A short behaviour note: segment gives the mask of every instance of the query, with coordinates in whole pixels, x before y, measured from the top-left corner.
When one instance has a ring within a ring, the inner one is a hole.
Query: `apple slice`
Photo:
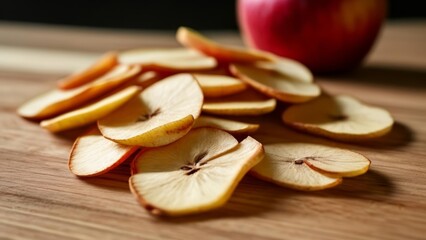
[[[232,76],[229,71],[229,65],[227,64],[220,64],[213,69],[197,71],[192,71],[188,73],[195,74],[200,74],[217,75]]]
[[[201,117],[197,118],[193,127],[193,128],[206,127],[211,127],[223,130],[228,132],[232,134],[246,134],[255,132],[259,127],[259,124],[253,124],[242,122],[225,119],[207,116],[199,116]]]
[[[131,86],[114,94],[89,105],[67,113],[58,116],[52,119],[44,120],[39,123],[44,128],[45,128],[52,132],[57,132],[79,127],[95,122],[99,119],[109,114],[113,111],[121,106],[138,93],[142,89],[136,86]]]
[[[289,79],[292,79],[296,81],[304,82],[308,83],[313,82],[313,75],[311,71],[304,65],[294,60],[288,58],[280,57],[275,55],[271,55],[272,57],[272,61],[267,61],[257,62],[253,64],[258,68],[271,71],[284,76]]]
[[[200,74],[193,74],[199,83],[205,97],[220,97],[234,94],[243,91],[247,88],[246,84],[240,80],[232,77],[222,75]]]
[[[177,74],[164,79],[154,84],[147,88],[138,96],[134,98],[112,113],[98,121],[98,126],[102,134],[107,138],[118,143],[129,145],[138,145],[148,147],[154,147],[168,144],[184,136],[191,129],[195,118],[199,117],[203,100],[202,92],[197,82],[193,76],[189,74]]]
[[[154,71],[148,71],[143,73],[142,73],[133,84],[145,88],[155,83],[156,82],[161,80],[165,78],[166,77],[170,76],[170,74],[162,73]]]
[[[313,134],[325,136],[333,139],[350,141],[361,140],[379,137],[388,133],[391,129],[394,121],[389,112],[381,108],[366,105],[351,97],[342,95],[334,96],[323,95],[312,101],[303,104],[291,106],[283,113],[282,118],[285,123],[290,126]]]
[[[251,49],[247,49],[227,46],[222,45],[215,42],[209,39],[192,29],[185,27],[180,27],[178,30],[176,35],[177,41],[186,47],[195,49],[209,56],[211,56],[223,62],[245,62],[264,61],[268,61],[272,59],[269,54]]]
[[[132,155],[132,154],[140,148],[136,146],[129,146],[118,144],[107,139],[102,136],[97,128],[76,139],[71,150],[68,165],[71,172],[76,175],[84,177],[101,175],[113,169],[119,165]]]
[[[264,145],[265,151],[265,156],[264,160],[254,167],[251,172],[257,177],[264,180],[295,189],[308,191],[326,189],[340,184],[342,180],[341,177],[351,177],[360,175],[368,171],[370,165],[370,161],[360,154],[350,151],[316,144],[300,143],[279,143],[275,144]]]
[[[142,69],[138,66],[133,66],[119,65],[106,74],[92,82],[73,89],[67,90],[56,89],[35,98],[22,105],[17,111],[20,116],[31,119],[46,119],[76,108],[90,100],[103,94],[130,80],[138,74]]]
[[[108,52],[99,59],[92,65],[83,71],[79,71],[59,81],[58,84],[59,88],[64,89],[71,89],[83,85],[96,79],[100,77],[108,72],[118,64],[117,52]]]
[[[321,92],[320,87],[313,83],[298,80],[282,74],[278,71],[274,71],[258,68],[253,65],[233,64],[229,66],[231,72],[240,79],[259,91],[270,97],[272,97],[284,102],[295,103],[305,102],[319,96]]]
[[[119,61],[124,64],[134,65],[138,65],[142,66],[144,70],[148,70],[172,72],[178,72],[197,71],[213,69],[218,65],[214,58],[204,55],[194,50],[182,48],[173,48],[171,49],[136,49],[123,52],[119,56]]]
[[[244,175],[263,158],[263,149],[261,144],[249,136],[239,144],[230,134],[220,130],[209,128],[199,128],[193,130],[181,139],[167,146],[150,149],[141,152],[135,159],[133,166],[133,174],[129,181],[130,189],[144,207],[151,213],[155,215],[168,215],[175,216],[199,213],[218,208],[225,204]]]
[[[245,116],[250,115],[262,115],[271,112],[275,109],[276,105],[276,99],[269,99],[258,93],[251,90],[247,90],[241,93],[219,99],[206,99],[202,107],[203,112],[207,113],[223,115]]]

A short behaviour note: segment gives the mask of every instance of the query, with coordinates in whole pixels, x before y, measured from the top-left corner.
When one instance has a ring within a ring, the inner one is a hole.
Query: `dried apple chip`
[[[133,84],[145,88],[153,84],[154,83],[159,81],[171,75],[171,74],[162,73],[154,71],[146,71],[138,76],[136,80]]]
[[[76,175],[84,177],[101,175],[113,169],[122,163],[136,151],[140,148],[136,146],[130,146],[118,144],[103,137],[100,133],[98,129],[94,129],[86,134],[76,139],[71,150],[68,165],[71,172]]]
[[[112,113],[98,121],[98,126],[102,134],[107,138],[118,143],[129,145],[137,145],[147,147],[154,147],[168,144],[182,137],[192,128],[194,121],[200,114],[203,98],[202,92],[197,82],[193,76],[189,74],[177,74],[164,79],[148,87],[137,96]]]
[[[309,102],[298,105],[294,105],[290,107],[283,113],[282,118],[286,124],[299,130],[314,134],[328,137],[333,139],[351,141],[367,139],[379,137],[388,133],[391,129],[394,121],[389,112],[381,108],[366,105],[351,97],[343,95],[336,96],[322,95],[322,96]]]
[[[144,70],[148,70],[172,72],[178,72],[199,71],[212,69],[216,67],[217,63],[214,58],[204,55],[194,50],[182,48],[172,48],[170,49],[136,49],[123,52],[119,55],[119,59],[120,63],[132,65],[138,65],[142,66]]]
[[[220,129],[228,132],[232,134],[246,134],[255,132],[259,127],[259,124],[253,124],[242,122],[225,119],[215,117],[207,116],[199,116],[201,117],[197,118],[193,127],[193,128],[204,127],[211,127]]]
[[[308,101],[319,96],[321,92],[320,87],[316,84],[292,78],[282,74],[278,71],[270,71],[272,70],[258,68],[254,65],[232,64],[230,67],[230,71],[236,76],[260,92],[270,97],[275,98],[284,102],[297,103]]]
[[[228,64],[221,64],[216,67],[217,68],[206,70],[196,71],[192,71],[188,73],[197,74],[201,74],[216,75],[231,76],[230,71],[229,73],[229,68]]]
[[[291,188],[306,191],[320,190],[336,186],[342,182],[341,177],[351,177],[360,175],[364,173],[369,169],[370,161],[362,155],[351,151],[317,144],[299,143],[278,143],[264,145],[265,152],[265,156],[264,160],[254,167],[251,172],[258,178]]]
[[[244,91],[248,87],[245,83],[238,79],[231,77],[222,75],[200,74],[193,74],[199,83],[205,97],[219,97],[231,95],[240,92]]]
[[[262,69],[272,71],[276,73],[280,74],[287,78],[302,82],[313,82],[313,75],[311,71],[304,65],[294,60],[287,58],[281,57],[275,56],[277,55],[273,55],[272,61],[266,61],[258,62],[254,63],[256,67]]]
[[[141,88],[135,86],[131,86],[116,93],[89,105],[63,114],[51,119],[41,121],[40,126],[47,129],[52,132],[57,132],[79,127],[84,126],[97,121],[99,119],[109,114],[131,99],[135,95],[140,92]]]
[[[233,47],[222,45],[213,41],[209,39],[192,29],[185,27],[180,27],[177,32],[176,37],[179,43],[189,48],[195,49],[209,56],[212,56],[220,61],[227,62],[245,62],[264,61],[268,61],[272,58],[268,54],[257,50]]]
[[[181,139],[169,145],[150,149],[141,152],[135,159],[133,165],[133,174],[129,181],[130,188],[141,204],[151,213],[155,215],[168,215],[175,216],[199,213],[207,211],[223,206],[227,201],[244,175],[263,158],[263,149],[261,144],[249,136],[239,144],[229,133],[220,130],[209,128],[199,128],[193,130]]]
[[[94,81],[73,89],[67,90],[56,89],[35,98],[22,105],[17,111],[20,116],[31,119],[46,119],[76,108],[90,100],[103,94],[130,80],[138,74],[142,70],[137,66],[133,66],[119,65],[104,75]]]
[[[213,114],[222,115],[245,116],[249,116],[262,115],[271,112],[275,109],[276,105],[276,100],[274,99],[266,98],[262,95],[258,93],[251,90],[247,90],[241,93],[218,99],[206,99],[204,103],[202,108],[203,112]]]
[[[94,80],[100,77],[105,74],[112,69],[118,64],[117,53],[115,52],[108,52],[99,59],[92,65],[85,70],[76,72],[65,78],[59,81],[58,84],[59,88],[64,89],[70,89],[81,86]]]

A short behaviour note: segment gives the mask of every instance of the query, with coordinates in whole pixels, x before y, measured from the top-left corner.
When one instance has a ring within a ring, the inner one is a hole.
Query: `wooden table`
[[[15,109],[29,98],[53,88],[57,78],[89,63],[102,52],[112,49],[123,49],[135,47],[166,47],[177,46],[173,32],[113,31],[0,23],[0,239],[231,239],[426,239],[426,22],[422,21],[388,23],[364,67],[350,74],[316,78],[320,85],[328,92],[350,94],[368,103],[387,108],[396,119],[395,127],[389,135],[380,139],[359,144],[340,144],[365,154],[372,160],[371,170],[365,175],[351,179],[345,179],[343,185],[330,190],[308,193],[286,189],[246,176],[223,208],[206,214],[173,219],[153,217],[137,204],[128,187],[129,168],[126,164],[110,173],[100,177],[84,179],[77,178],[68,171],[67,158],[75,132],[59,135],[51,135],[34,123],[22,119],[15,114]],[[230,32],[211,32],[207,34],[223,43],[242,44],[237,34]],[[284,128],[278,121],[267,123],[277,129],[274,135],[277,139],[297,135]]]

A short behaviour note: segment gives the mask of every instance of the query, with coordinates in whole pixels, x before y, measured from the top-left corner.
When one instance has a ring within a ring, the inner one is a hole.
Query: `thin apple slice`
[[[206,99],[204,103],[202,108],[203,112],[208,113],[220,115],[247,116],[262,115],[271,112],[275,109],[276,105],[276,100],[266,98],[262,95],[251,90],[247,90],[241,93],[219,99]]]
[[[271,71],[284,76],[289,79],[292,79],[296,81],[304,82],[309,83],[313,82],[313,75],[311,71],[307,67],[301,63],[291,59],[277,56],[275,55],[271,55],[273,56],[271,61],[267,61],[257,62],[253,64],[258,68]]]
[[[312,157],[307,157],[303,160],[307,165],[313,169],[326,174],[330,176],[337,177],[353,177],[361,175],[367,172],[369,169],[371,162],[368,158],[358,153],[351,151],[322,145],[312,144],[306,144],[306,143],[298,145],[294,143],[294,148],[299,148],[297,149],[301,152],[305,151],[302,149],[308,149],[309,155]]]
[[[191,71],[188,73],[195,74],[203,74],[216,75],[231,76],[230,72],[229,71],[229,65],[227,64],[221,64],[216,67],[217,68],[207,70],[195,71]]]
[[[130,80],[138,74],[141,70],[141,68],[137,66],[133,66],[119,65],[106,74],[94,81],[73,89],[67,90],[56,89],[35,98],[22,105],[17,111],[20,116],[31,119],[37,119],[41,120],[53,117],[57,115],[76,108],[92,99],[101,95]]]
[[[113,169],[119,165],[132,155],[132,154],[140,148],[136,146],[129,146],[118,144],[107,139],[102,136],[97,128],[95,128],[86,134],[76,139],[71,150],[68,165],[71,172],[76,175],[84,177],[101,175]]]
[[[200,74],[193,74],[199,83],[205,97],[221,97],[231,95],[240,92],[244,91],[248,87],[245,83],[238,79],[231,77],[222,75]]]
[[[214,58],[204,55],[194,50],[182,48],[173,48],[171,49],[136,49],[123,52],[119,56],[119,61],[124,64],[134,65],[138,65],[142,66],[144,70],[148,70],[172,72],[180,72],[197,71],[213,69],[218,65]]]
[[[176,37],[179,43],[186,47],[195,49],[209,56],[211,56],[223,62],[247,62],[264,61],[268,61],[272,58],[268,54],[257,50],[234,47],[222,45],[211,40],[202,35],[196,31],[192,29],[185,27],[180,27],[177,32]]]
[[[264,160],[253,168],[251,172],[257,177],[264,180],[295,189],[308,191],[326,189],[340,184],[342,180],[341,177],[351,177],[360,175],[364,173],[369,169],[370,161],[362,155],[351,151],[317,144],[299,143],[277,143],[264,145],[265,151],[265,156]]]
[[[284,75],[277,71],[273,71],[265,69],[258,68],[254,65],[232,64],[230,66],[230,70],[234,75],[260,92],[261,92],[270,97],[272,97],[284,102],[294,103],[298,103],[307,101],[317,97],[320,95],[321,91],[319,86],[313,83],[298,80]]]
[[[131,86],[114,94],[89,105],[61,115],[51,119],[41,121],[40,124],[42,127],[47,129],[52,132],[57,132],[79,127],[84,126],[97,121],[99,119],[109,114],[113,111],[121,106],[141,91],[141,88],[136,86]]]
[[[193,128],[206,127],[211,127],[223,130],[232,134],[247,134],[255,132],[259,127],[259,124],[253,124],[242,122],[225,119],[215,117],[205,116],[199,116],[201,117],[197,118],[193,127]]]
[[[143,155],[149,158],[151,153],[159,154],[162,156],[175,156],[183,159],[176,162],[178,168],[175,170],[179,170],[181,166],[181,161],[185,160],[188,164],[192,159],[199,161],[203,158],[203,161],[207,161],[220,155],[221,155],[234,148],[238,145],[238,141],[233,136],[222,130],[203,127],[205,128],[192,129],[187,135],[173,143],[168,145],[155,148],[146,148],[137,156],[136,156],[131,169],[133,175],[149,169],[141,168],[138,158],[139,158]],[[166,164],[173,164],[165,157],[157,162],[160,166],[164,160]],[[222,141],[218,141],[219,138]]]
[[[117,52],[108,52],[99,59],[92,65],[86,69],[77,72],[59,81],[58,84],[59,88],[66,90],[66,89],[70,89],[81,86],[94,80],[100,77],[108,72],[115,67],[118,63]]]
[[[361,140],[379,137],[388,133],[391,129],[394,121],[389,112],[381,108],[366,105],[351,97],[342,95],[336,96],[323,95],[312,101],[303,104],[291,106],[283,113],[282,118],[286,124],[297,129],[313,134],[325,136],[333,139],[351,141]]]
[[[170,74],[157,72],[155,71],[149,71],[142,73],[133,84],[145,88],[155,83],[156,82],[161,80],[169,76],[170,76]]]
[[[249,136],[239,144],[231,135],[223,131],[210,128],[199,128],[193,130],[181,139],[169,145],[144,151],[137,156],[133,165],[134,173],[129,181],[130,189],[144,207],[151,213],[155,215],[166,215],[177,216],[205,212],[220,207],[225,204],[244,175],[263,158],[263,149],[261,144]]]
[[[202,92],[197,82],[193,76],[189,74],[177,74],[164,79],[156,83],[145,89],[142,93],[125,104],[114,112],[98,121],[98,125],[102,134],[107,138],[118,143],[129,145],[138,145],[148,147],[154,147],[168,144],[184,136],[191,129],[195,118],[199,117],[203,100]]]

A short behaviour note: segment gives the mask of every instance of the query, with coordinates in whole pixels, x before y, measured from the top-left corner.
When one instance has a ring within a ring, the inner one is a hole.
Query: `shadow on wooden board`
[[[333,75],[321,75],[321,77],[325,77],[329,80],[342,81],[351,81],[368,85],[369,84],[388,86],[392,86],[407,89],[413,88],[418,90],[422,89],[426,89],[426,69],[418,68],[409,68],[397,66],[379,65],[366,65],[368,66],[363,66],[352,71],[351,72]]]
[[[212,211],[200,214],[173,218],[165,217],[155,218],[155,220],[162,221],[166,221],[173,224],[186,224],[196,222],[230,218],[242,218],[260,216],[268,212],[277,212],[277,214],[297,214],[298,210],[293,207],[299,204],[304,210],[300,209],[301,212],[306,211],[306,208],[312,208],[312,211],[318,211],[312,205],[313,201],[318,198],[324,199],[328,198],[330,202],[337,198],[360,199],[367,199],[371,201],[384,201],[395,191],[395,187],[388,177],[377,171],[370,171],[363,175],[355,178],[344,179],[343,183],[338,187],[326,190],[310,192],[306,192],[288,189],[269,183],[259,180],[249,175],[245,177],[238,186],[228,202],[222,207]]]

